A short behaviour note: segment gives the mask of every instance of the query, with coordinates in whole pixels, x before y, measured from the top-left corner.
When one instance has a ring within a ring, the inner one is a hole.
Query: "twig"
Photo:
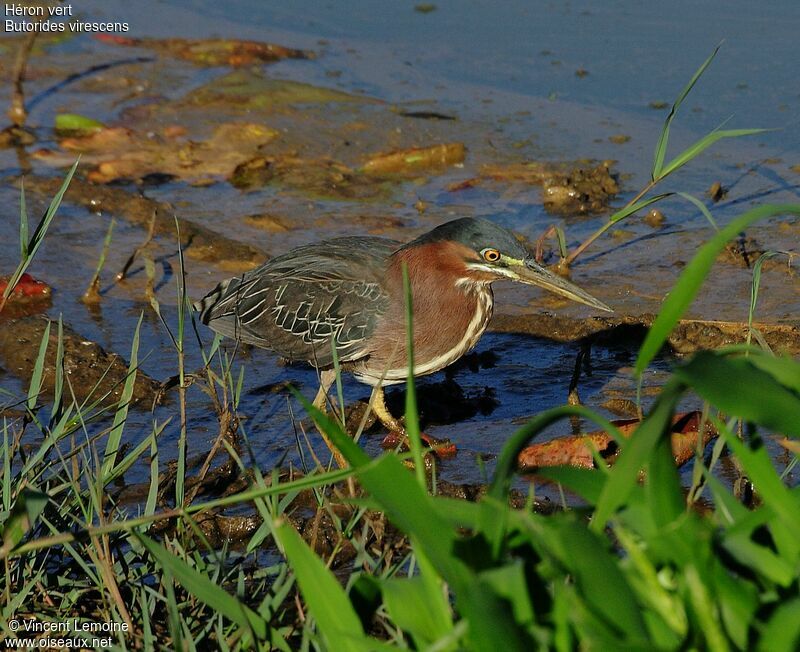
[[[134,263],[136,258],[150,243],[153,239],[157,215],[157,209],[154,209],[149,222],[147,234],[142,244],[135,248],[123,267],[116,275],[114,279],[116,283],[124,280],[130,268]]]
[[[615,224],[616,222],[609,221],[602,226],[585,240],[569,255],[561,260],[559,264],[559,268],[564,269],[568,268],[580,254]],[[644,197],[659,182],[651,180],[635,197],[625,204],[625,205],[619,212],[634,205]]]
[[[28,60],[34,43],[38,34],[37,30],[28,33],[20,45],[15,59],[12,76],[12,93],[11,102],[7,114],[15,127],[22,128],[26,122],[27,114],[25,107],[24,86],[23,84],[27,67]]]

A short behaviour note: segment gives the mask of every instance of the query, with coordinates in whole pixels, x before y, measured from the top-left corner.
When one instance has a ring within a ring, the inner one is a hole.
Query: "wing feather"
[[[383,288],[382,281],[388,256],[401,245],[385,238],[361,237],[335,239],[301,247],[269,261],[261,267],[223,282],[195,305],[201,321],[222,335],[275,351],[286,358],[306,360],[319,367],[330,366],[333,360],[331,342],[335,343],[339,359],[344,363],[363,357],[362,343],[374,330],[377,318],[387,309],[389,299]]]

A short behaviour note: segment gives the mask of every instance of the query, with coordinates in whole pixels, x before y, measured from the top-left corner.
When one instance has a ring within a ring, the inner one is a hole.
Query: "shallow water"
[[[79,11],[93,20],[128,20],[130,36],[257,39],[316,51],[315,61],[284,61],[263,68],[269,78],[303,82],[360,95],[411,111],[433,111],[458,117],[454,122],[402,118],[381,103],[305,107],[300,123],[293,113],[180,108],[141,118],[148,105],[172,102],[228,72],[221,68],[204,69],[167,57],[97,73],[53,93],[40,94],[66,75],[103,62],[153,54],[144,48],[124,49],[82,35],[52,47],[32,59],[28,95],[35,103],[29,122],[41,140],[29,149],[57,146],[49,129],[57,112],[81,113],[112,124],[182,124],[205,135],[213,121],[236,118],[284,129],[282,137],[310,157],[329,154],[353,166],[367,153],[413,144],[459,141],[468,145],[465,165],[396,186],[372,201],[336,200],[274,184],[251,193],[223,183],[197,188],[178,181],[140,189],[150,199],[170,203],[178,215],[273,255],[301,243],[332,235],[369,232],[406,240],[444,220],[463,215],[489,216],[534,241],[551,223],[563,225],[572,246],[602,224],[604,215],[561,218],[543,211],[538,189],[485,185],[450,193],[447,185],[475,176],[483,164],[538,160],[613,159],[623,187],[618,206],[646,182],[653,151],[666,111],[650,108],[651,102],[670,102],[717,43],[726,40],[718,57],[683,107],[672,130],[672,153],[731,117],[728,127],[763,127],[779,130],[720,144],[665,183],[664,190],[684,190],[700,197],[717,180],[730,190],[712,212],[722,224],[757,202],[789,202],[798,200],[800,149],[795,58],[800,15],[791,0],[760,6],[753,3],[671,3],[665,7],[626,3],[476,3],[438,2],[432,13],[415,12],[412,3],[367,2],[293,4],[250,2],[84,2]],[[66,203],[30,272],[55,288],[49,317],[60,315],[83,336],[126,356],[137,317],[144,312],[142,370],[159,381],[176,374],[176,359],[168,337],[144,298],[144,269],[137,263],[129,280],[114,287],[109,279],[144,237],[144,229],[117,216],[99,312],[93,313],[78,301],[93,273],[110,213]],[[506,437],[528,416],[565,401],[579,344],[560,344],[519,334],[487,333],[476,354],[494,353],[494,364],[477,372],[461,367],[451,375],[468,397],[482,397],[477,414],[450,424],[431,419],[429,435],[452,438],[461,453],[443,464],[441,474],[449,480],[480,481],[485,471],[476,458],[498,453]],[[657,230],[638,219],[623,222],[621,237],[603,237],[575,267],[572,279],[624,314],[655,313],[681,268],[712,231],[697,210],[682,200],[664,201],[665,226]],[[270,352],[252,350],[240,357],[247,370],[241,407],[250,441],[263,467],[298,456],[287,396],[262,389],[288,380],[313,396],[316,378],[309,368],[280,366]],[[691,312],[692,317],[736,322],[747,318],[752,270],[720,261]],[[591,407],[634,387],[630,374],[638,342],[617,342],[594,347],[592,376],[579,382],[580,397]],[[765,272],[758,312],[760,322],[796,324],[800,313],[800,284],[792,270],[776,264]],[[533,289],[497,285],[496,313],[518,315],[545,310],[576,317],[591,315],[588,309],[548,298]],[[168,323],[175,324],[175,240],[159,235],[150,249],[157,263],[157,293]],[[4,217],[0,221],[0,272],[12,269],[17,255],[18,189],[9,182],[0,189]],[[199,390],[191,389],[189,423],[194,452],[206,451],[217,432],[209,401]],[[216,264],[195,259],[187,249],[188,291],[195,299],[231,273],[235,259]],[[800,225],[778,217],[748,233],[765,249],[797,250]],[[135,441],[151,428],[152,415],[139,409],[131,415],[125,438]],[[244,216],[267,213],[289,221],[289,231],[266,231]],[[22,163],[13,150],[1,150],[0,163],[4,177],[18,174]],[[164,431],[162,459],[169,459],[179,431],[174,423]],[[10,370],[0,371],[2,388],[19,393],[25,388]],[[658,385],[670,361],[661,359],[645,382]],[[346,398],[366,398],[365,388],[347,380]],[[420,381],[423,401],[428,386],[444,381],[444,372]],[[191,346],[187,367],[196,369],[203,365],[197,347]],[[52,176],[54,170],[33,159],[33,173]],[[372,433],[365,446],[376,454],[381,436]],[[30,214],[36,215],[45,198],[32,196]],[[174,402],[156,411],[161,418],[174,412]],[[619,145],[608,139],[621,133],[631,139]],[[424,214],[413,208],[418,199],[428,204]],[[3,86],[0,105],[6,105],[8,85]],[[552,433],[570,432],[567,423]]]

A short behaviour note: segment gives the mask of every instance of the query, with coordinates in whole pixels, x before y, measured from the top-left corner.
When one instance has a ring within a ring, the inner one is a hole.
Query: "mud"
[[[101,405],[110,405],[118,402],[128,375],[128,363],[119,355],[107,352],[97,344],[84,338],[65,325],[63,331],[64,364],[64,386],[67,397],[73,390],[77,401],[82,402],[90,397],[97,398],[103,397]],[[34,316],[16,319],[4,319],[0,327],[0,357],[3,367],[29,384],[48,322],[45,318]],[[42,391],[51,397],[55,387],[58,334],[57,324],[52,324],[46,352],[42,378]],[[132,402],[152,405],[158,396],[159,384],[138,370],[132,397]]]
[[[550,339],[560,342],[571,342],[587,339],[605,346],[615,343],[628,343],[641,341],[655,318],[653,314],[625,317],[591,317],[581,318],[567,317],[546,313],[541,313],[534,315],[519,315],[501,314],[494,317],[489,328],[496,332],[515,333]],[[745,343],[747,339],[748,327],[745,322],[733,322],[702,320],[681,320],[668,338],[668,344],[674,353],[687,354],[700,350],[717,348],[728,345]],[[765,340],[775,352],[793,355],[800,354],[800,325],[788,324],[774,324],[755,322],[752,326],[763,335]]]
[[[312,59],[315,55],[311,51],[289,48],[273,43],[227,39],[182,39],[178,38],[164,39],[140,38],[127,38],[111,34],[98,34],[98,40],[115,45],[150,49],[162,56],[179,58],[204,67],[213,67],[225,65],[237,67],[263,63],[272,63],[285,59]]]
[[[174,241],[177,236],[175,222],[176,218],[180,228],[181,242],[187,256],[198,261],[213,262],[228,271],[242,271],[253,268],[266,260],[266,254],[258,248],[231,238],[184,218],[176,216],[176,210],[171,204],[155,201],[119,188],[97,185],[81,179],[73,179],[64,200],[83,206],[92,212],[102,212],[125,220],[133,224],[147,228],[155,215],[154,233]],[[27,175],[25,182],[27,192],[37,194],[44,198],[52,197],[61,185],[61,180]]]
[[[487,165],[482,168],[479,176],[451,185],[448,189],[454,192],[488,182],[507,185],[524,188],[529,185],[541,186],[541,198],[544,208],[551,213],[564,216],[602,212],[608,209],[610,203],[620,191],[618,176],[610,171],[611,161],[601,163],[583,162],[575,164],[530,161],[532,162],[501,165]]]

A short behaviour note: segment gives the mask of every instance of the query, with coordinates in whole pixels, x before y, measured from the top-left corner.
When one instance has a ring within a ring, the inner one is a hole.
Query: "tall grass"
[[[696,71],[686,86],[677,97],[666,118],[656,146],[649,180],[641,190],[621,208],[616,211],[593,233],[581,243],[570,253],[565,255],[561,236],[559,240],[562,256],[560,265],[565,268],[569,267],[583,252],[605,233],[620,222],[649,206],[675,194],[689,201],[697,207],[716,230],[716,223],[707,208],[696,197],[684,192],[668,192],[647,196],[669,176],[689,163],[719,140],[759,134],[767,130],[758,128],[740,129],[722,129],[722,125],[693,143],[669,161],[665,163],[672,123],[681,105],[714,59],[721,46],[719,44]]]

